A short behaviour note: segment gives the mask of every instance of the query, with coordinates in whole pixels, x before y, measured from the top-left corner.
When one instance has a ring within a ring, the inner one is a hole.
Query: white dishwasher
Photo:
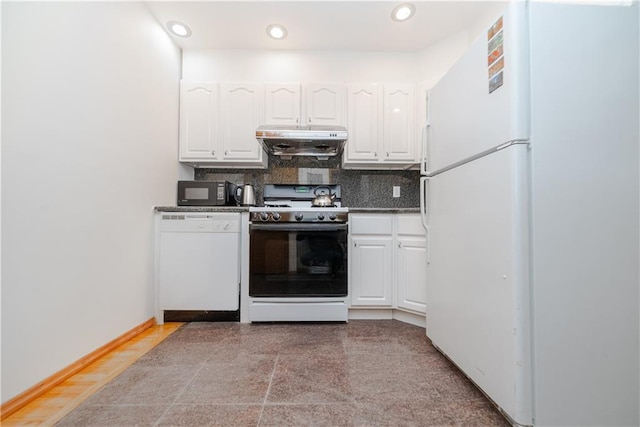
[[[170,212],[162,212],[157,219],[156,274],[157,304],[157,322],[163,324],[163,311],[168,310],[188,310],[231,311],[239,309],[240,257],[240,213]]]

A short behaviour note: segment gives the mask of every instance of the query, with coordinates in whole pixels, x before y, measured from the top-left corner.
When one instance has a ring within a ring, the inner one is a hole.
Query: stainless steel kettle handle
[[[327,195],[331,196],[332,195],[331,190],[331,188],[327,186],[317,186],[314,190],[314,195],[318,195],[317,193],[319,189],[326,189],[327,191]],[[334,197],[336,196],[334,195],[333,195]]]

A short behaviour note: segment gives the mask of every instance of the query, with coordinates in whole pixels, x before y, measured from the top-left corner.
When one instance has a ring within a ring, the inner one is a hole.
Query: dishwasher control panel
[[[203,232],[226,233],[238,233],[240,230],[240,220],[238,214],[226,214],[222,213],[208,214],[172,214],[163,214],[161,218],[160,229],[161,232]]]

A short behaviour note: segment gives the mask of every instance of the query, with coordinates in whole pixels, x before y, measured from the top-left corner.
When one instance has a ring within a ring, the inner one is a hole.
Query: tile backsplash
[[[264,184],[340,184],[342,188],[342,204],[347,207],[398,208],[419,207],[419,180],[420,176],[418,170],[363,170],[341,169],[339,158],[320,161],[315,158],[295,157],[290,160],[283,160],[277,157],[269,156],[269,167],[265,169],[235,169],[205,168],[195,169],[194,180],[228,181],[238,184],[252,184],[256,191],[258,205],[263,203],[262,196]],[[399,186],[401,190],[398,198],[393,197],[393,186]]]

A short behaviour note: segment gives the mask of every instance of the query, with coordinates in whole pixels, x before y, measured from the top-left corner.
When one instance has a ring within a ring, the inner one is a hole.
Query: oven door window
[[[331,231],[319,230],[309,231],[279,230],[275,227],[268,230],[250,230],[250,264],[249,295],[256,297],[341,297],[347,295],[347,234],[345,230]]]

